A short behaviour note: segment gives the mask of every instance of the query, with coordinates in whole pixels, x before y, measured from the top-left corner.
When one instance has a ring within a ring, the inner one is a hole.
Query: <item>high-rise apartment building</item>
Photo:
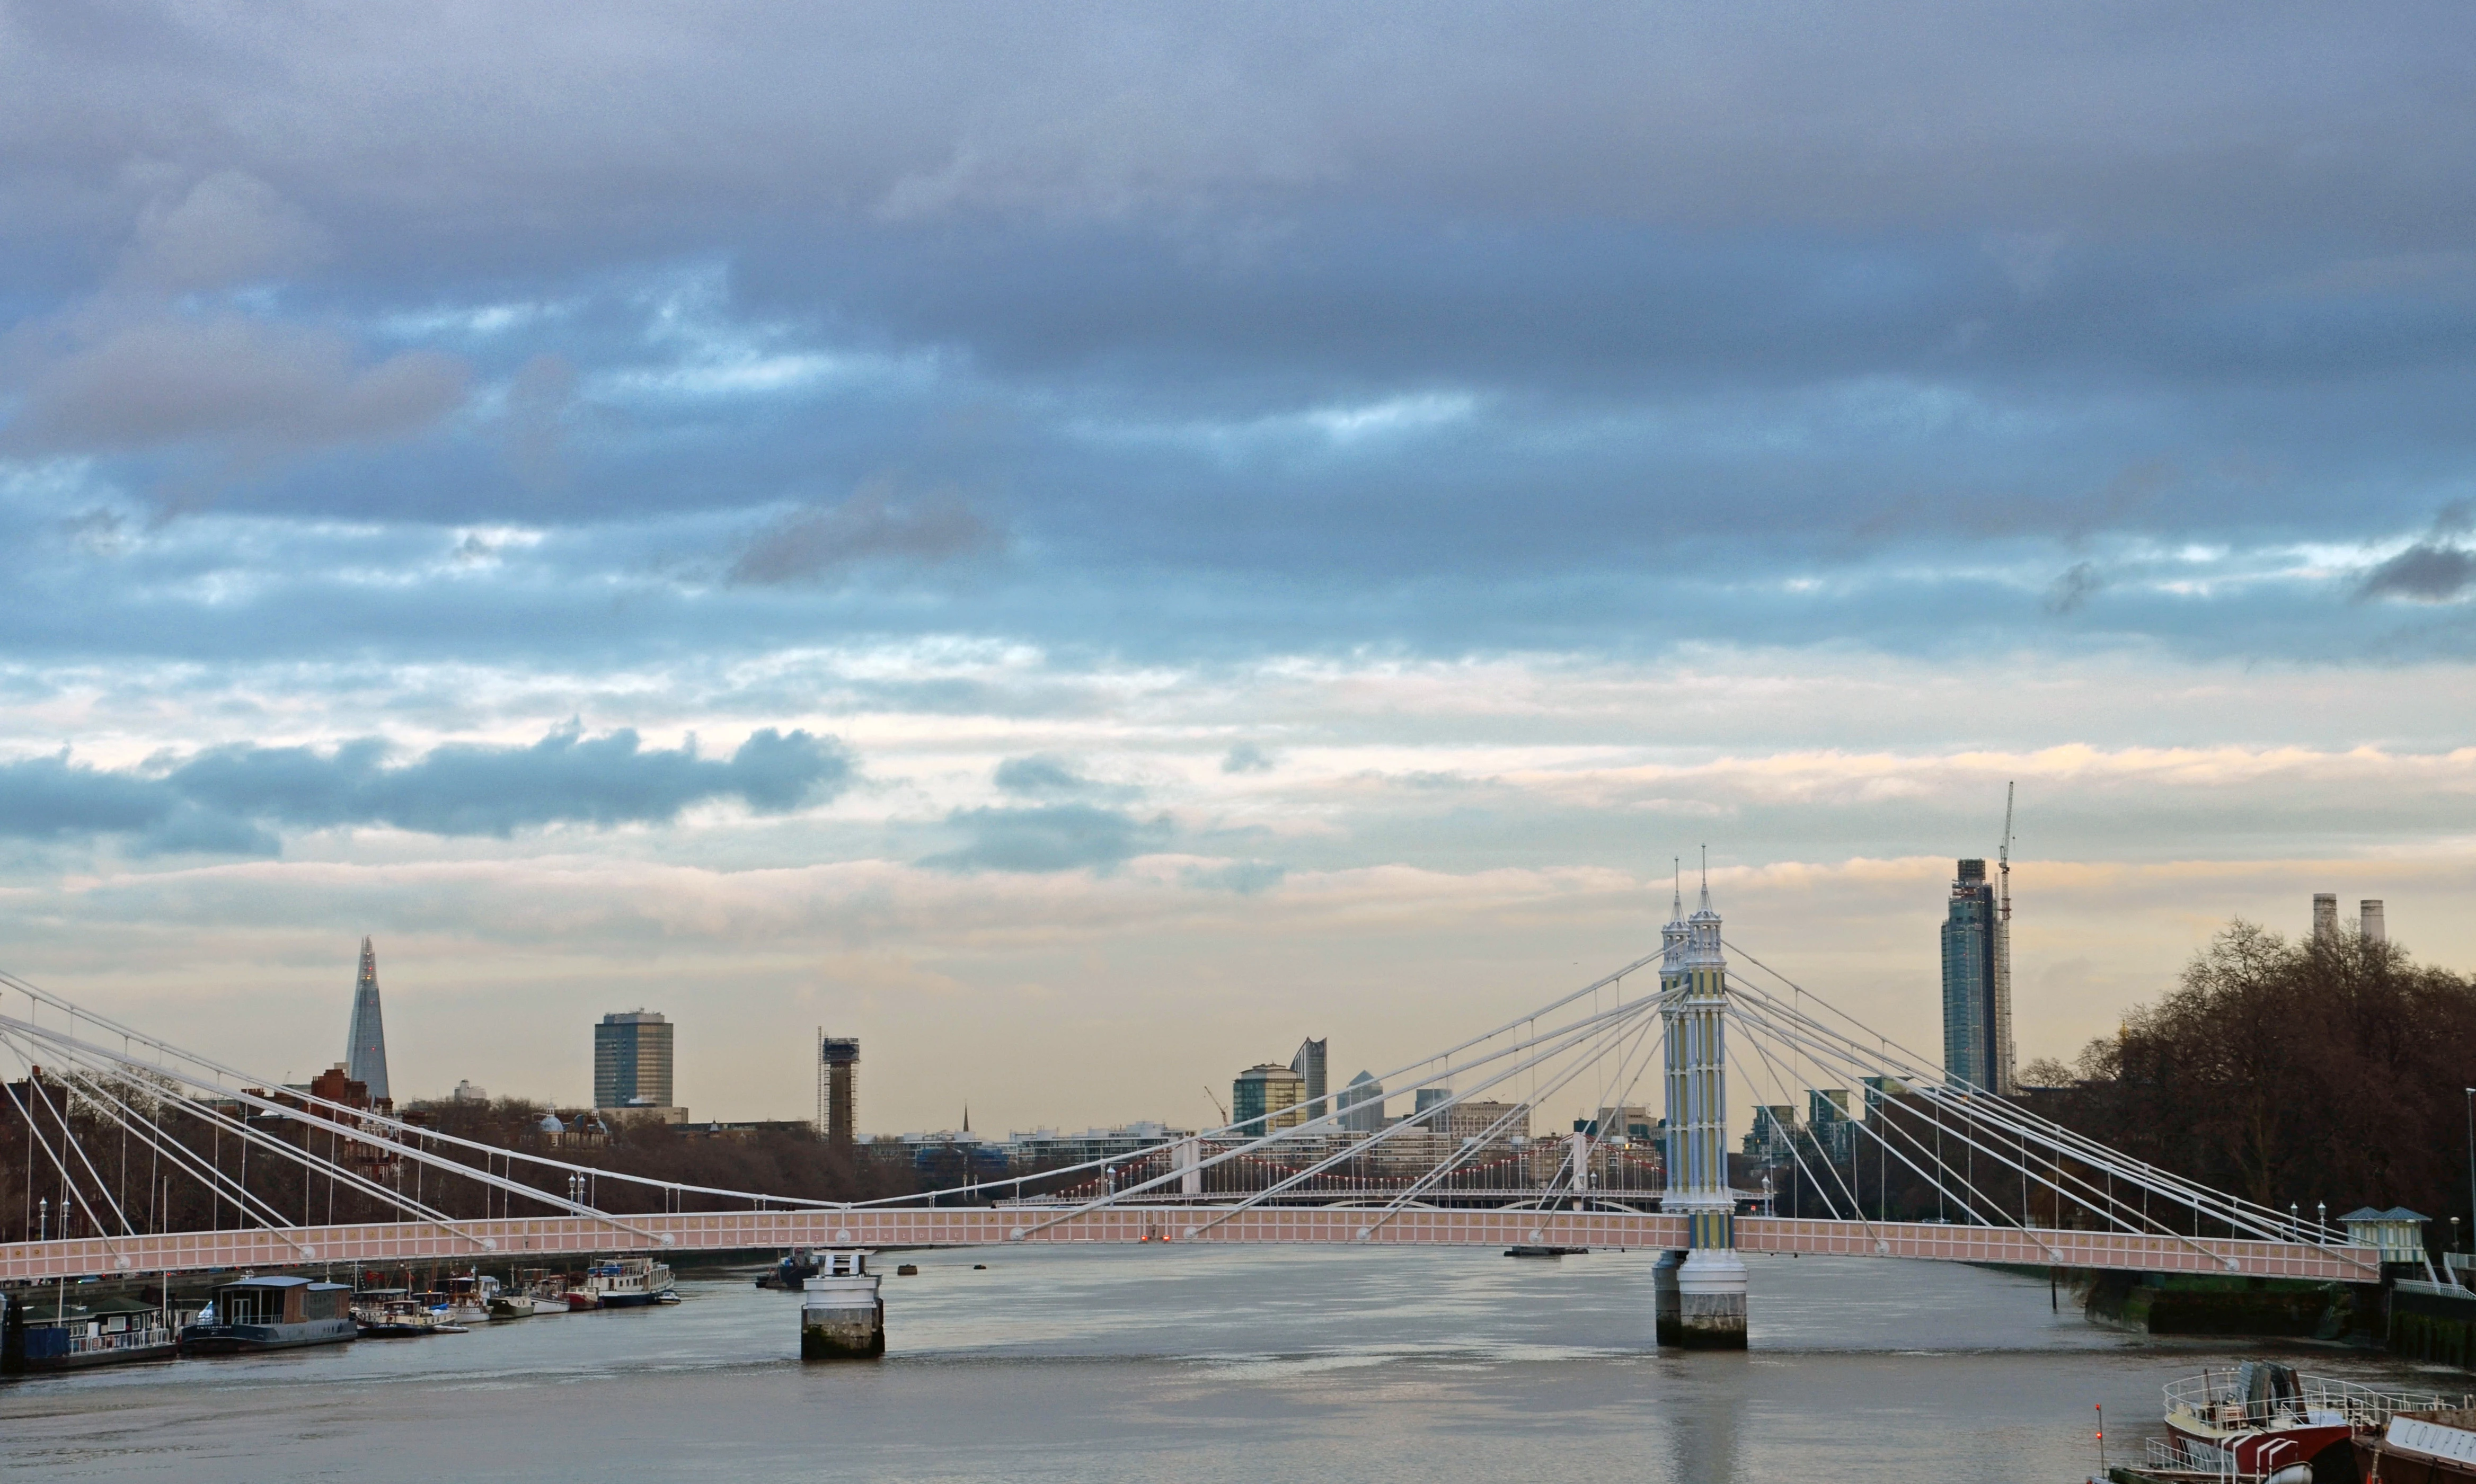
[[[2000,920],[1995,891],[1987,878],[1984,859],[1960,859],[1950,892],[1942,939],[1944,1075],[1948,1081],[1996,1093],[2013,1091],[2013,1054],[2009,979],[2008,926]]]
[[[348,1039],[348,1053],[344,1063],[348,1080],[362,1083],[372,1103],[391,1103],[381,1002],[372,940],[366,935],[362,942]]]
[[[1304,1121],[1305,1078],[1289,1067],[1268,1063],[1251,1067],[1238,1076],[1233,1084],[1231,1113],[1241,1136],[1253,1137],[1283,1128],[1294,1127]]]
[[[1385,1091],[1369,1071],[1362,1070],[1335,1096],[1342,1129],[1347,1132],[1372,1134],[1381,1131],[1384,1125]]]
[[[594,1028],[594,1104],[597,1109],[669,1109],[673,1107],[673,1028],[662,1014],[642,1011],[607,1013]]]
[[[818,1080],[818,1129],[829,1143],[849,1148],[855,1140],[855,1076],[860,1048],[856,1038],[828,1037],[819,1029]]]
[[[1327,1041],[1321,1039],[1307,1039],[1301,1043],[1290,1065],[1291,1070],[1299,1074],[1303,1080],[1304,1094],[1302,1121],[1320,1118],[1328,1110],[1325,1101],[1327,1092]]]

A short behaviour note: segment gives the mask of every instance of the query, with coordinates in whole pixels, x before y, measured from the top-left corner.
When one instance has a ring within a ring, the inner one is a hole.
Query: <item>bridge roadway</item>
[[[1653,1213],[1409,1208],[1391,1216],[1367,1206],[1161,1207],[1103,1207],[1077,1216],[1035,1207],[885,1208],[497,1219],[440,1225],[420,1223],[263,1228],[0,1244],[0,1281],[332,1265],[340,1268],[474,1263],[506,1264],[586,1254],[778,1250],[794,1247],[853,1246],[878,1249],[1001,1246],[1013,1241],[1047,1244],[1175,1242],[1491,1247],[1536,1244],[1609,1249],[1684,1249],[1685,1218]],[[2378,1253],[2368,1248],[2220,1238],[1749,1216],[1736,1222],[1740,1251],[1859,1256],[2368,1282],[2380,1280]]]

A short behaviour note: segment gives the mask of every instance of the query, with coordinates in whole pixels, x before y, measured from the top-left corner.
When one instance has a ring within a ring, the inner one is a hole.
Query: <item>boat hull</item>
[[[345,1343],[357,1339],[359,1331],[353,1321],[341,1318],[264,1324],[191,1324],[182,1331],[179,1349],[189,1354],[242,1353]]]
[[[22,1361],[22,1368],[28,1374],[87,1369],[93,1367],[173,1359],[180,1353],[178,1342],[168,1337],[159,1343],[146,1345],[85,1350],[54,1355],[29,1355]]]
[[[2388,1448],[2379,1437],[2359,1437],[2353,1440],[2359,1478],[2379,1479],[2385,1484],[2476,1484],[2476,1465],[2462,1464],[2446,1459],[2409,1454]]]

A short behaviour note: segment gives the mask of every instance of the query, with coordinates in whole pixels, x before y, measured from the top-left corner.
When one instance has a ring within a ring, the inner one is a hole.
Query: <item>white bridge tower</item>
[[[1661,979],[1664,997],[1668,1185],[1662,1210],[1688,1218],[1689,1250],[1664,1254],[1657,1273],[1656,1323],[1659,1343],[1697,1348],[1743,1348],[1746,1343],[1746,1273],[1735,1246],[1735,1196],[1729,1181],[1724,1019],[1727,994],[1721,917],[1712,907],[1705,870],[1698,910],[1684,918],[1680,891],[1672,908],[1678,916],[1664,928]]]

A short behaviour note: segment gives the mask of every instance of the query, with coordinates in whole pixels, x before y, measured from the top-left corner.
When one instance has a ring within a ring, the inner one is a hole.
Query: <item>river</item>
[[[2115,1450],[2155,1431],[2161,1383],[2254,1349],[2131,1339],[2050,1311],[2045,1282],[1951,1265],[1858,1259],[1751,1258],[1751,1348],[1744,1354],[1660,1353],[1651,1344],[1651,1252],[1515,1261],[1489,1250],[1171,1247],[913,1253],[919,1275],[885,1277],[889,1351],[880,1363],[801,1364],[796,1298],[714,1269],[683,1277],[681,1306],[508,1321],[468,1334],[125,1368],[0,1384],[0,1472],[18,1479],[163,1479],[197,1484],[310,1480],[761,1481],[766,1480],[1392,1481],[1430,1484],[1552,1480],[2076,1484],[2095,1471],[2094,1404],[2104,1402]],[[2466,1377],[2363,1353],[2305,1354],[2307,1370],[2396,1385],[2462,1390]]]

